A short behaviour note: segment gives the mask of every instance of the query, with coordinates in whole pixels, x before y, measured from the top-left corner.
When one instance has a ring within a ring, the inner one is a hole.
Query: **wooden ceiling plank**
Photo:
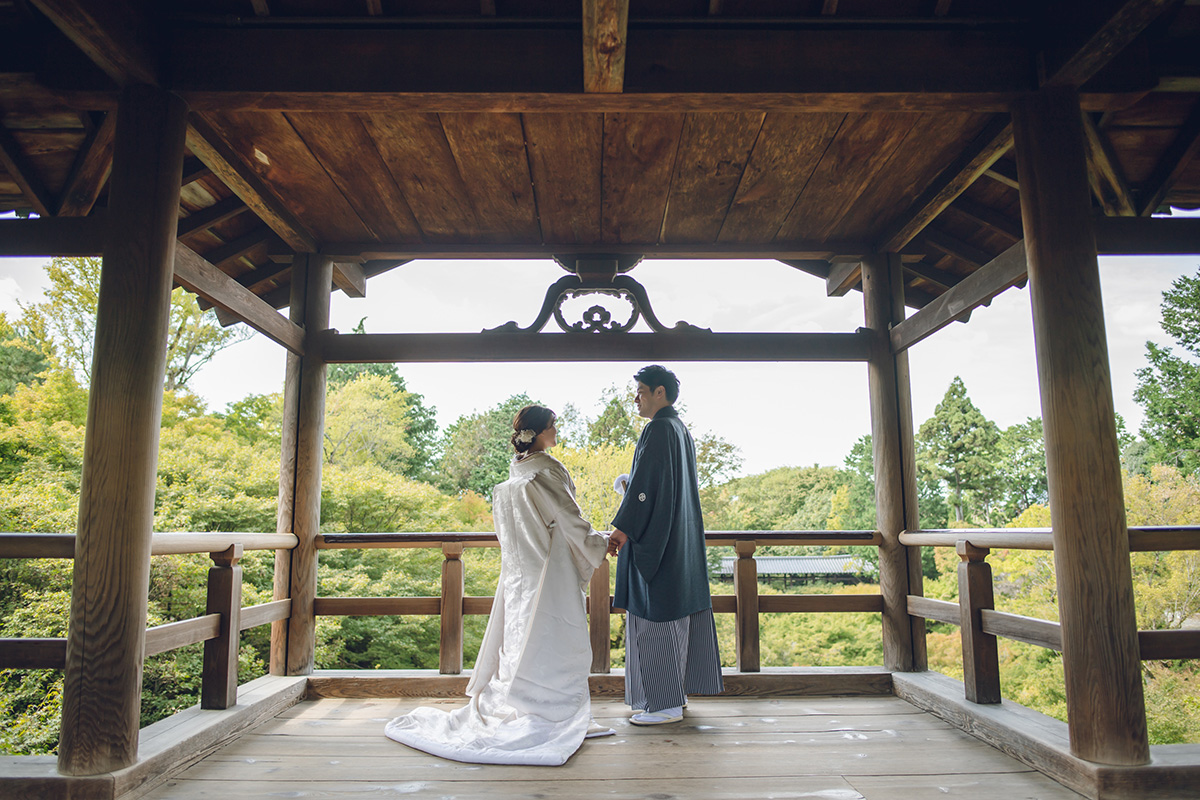
[[[1200,218],[1138,217],[1099,217],[1094,220],[1094,226],[1098,253],[1102,255],[1200,255]]]
[[[1066,44],[1065,48],[1056,48],[1041,52],[1038,59],[1042,85],[1081,87],[1141,34],[1165,9],[1174,5],[1174,0],[1061,0],[1047,7],[1048,15],[1053,14],[1055,20],[1061,21],[1061,29],[1047,39]]]
[[[718,237],[719,242],[727,244],[742,242],[769,241],[781,227],[797,198],[808,182],[844,119],[843,114],[792,114],[768,113],[764,121],[758,139],[751,153]]]
[[[546,243],[574,243],[597,242],[601,240],[601,186],[603,131],[603,114],[527,114],[522,116],[530,169],[543,238]]]
[[[177,238],[182,238],[196,232],[208,229],[216,225],[248,210],[244,203],[236,195],[220,201],[209,207],[198,210],[185,217],[179,217],[177,229]]]
[[[1111,143],[1088,113],[1082,113],[1088,165],[1088,179],[1092,192],[1108,216],[1136,216],[1136,211],[1130,190],[1121,167],[1114,154]]]
[[[35,167],[25,154],[20,144],[6,128],[0,123],[0,163],[19,188],[22,195],[36,213],[42,217],[49,217],[57,205],[38,174]]]
[[[304,354],[304,331],[240,284],[182,243],[177,243],[174,270],[175,282],[204,298],[217,307],[237,317],[251,327],[285,347],[291,352],[300,355]]]
[[[218,267],[242,257],[255,248],[270,240],[275,235],[269,227],[264,226],[249,233],[215,247],[203,254],[204,259]]]
[[[616,93],[623,92],[629,0],[582,0],[584,91],[590,93]]]
[[[659,241],[684,119],[683,114],[605,114],[602,173],[602,239],[605,243],[654,244]]]
[[[759,113],[744,114],[688,114],[685,119],[668,198],[661,239],[665,243],[676,242],[716,242],[738,188],[766,115]]]
[[[318,247],[314,237],[288,208],[242,160],[240,156],[228,144],[220,133],[200,115],[194,114],[190,117],[187,136],[188,147],[235,195],[286,242],[296,252],[316,252]]]
[[[106,230],[104,209],[99,209],[88,217],[45,217],[26,219],[0,219],[0,257],[70,256],[101,256]]]
[[[393,179],[408,202],[424,239],[434,242],[449,241],[458,237],[476,238],[480,230],[479,220],[437,114],[364,114],[360,117]]]
[[[1021,240],[1023,236],[1022,222],[1018,219],[1015,220],[997,212],[985,205],[965,197],[958,197],[948,209],[959,213],[992,230],[1000,233],[1014,240]]]
[[[1139,212],[1140,216],[1149,216],[1157,211],[1179,178],[1200,152],[1200,102],[1197,102],[1178,132],[1175,139],[1163,154],[1146,184]]]
[[[946,271],[924,262],[916,262],[914,263],[905,263],[903,267],[904,271],[930,282],[945,290],[952,288],[963,280],[964,276]]]
[[[941,295],[915,314],[892,328],[890,334],[892,353],[900,353],[949,324],[966,316],[975,308],[989,302],[997,295],[1011,287],[1020,284],[1026,279],[1027,265],[1024,242],[1019,242]]]
[[[481,239],[494,242],[543,241],[537,218],[524,134],[520,116],[513,114],[442,114],[440,119],[448,144],[462,176],[471,176],[471,181],[463,181],[479,220]]]
[[[420,240],[420,229],[407,200],[393,179],[371,137],[358,115],[319,113],[297,113],[286,115],[288,120],[370,233],[379,240],[390,241]]]
[[[935,219],[1001,157],[1012,148],[1013,140],[1011,121],[1003,117],[996,117],[980,134],[963,153],[948,166],[901,219],[881,239],[880,252],[898,252]]]
[[[993,258],[991,254],[969,243],[935,228],[927,228],[921,235],[921,241],[945,253],[968,263],[978,268],[990,262]]]
[[[333,283],[349,297],[362,298],[366,296],[366,278],[362,268],[358,263],[351,261],[333,261]]]
[[[108,112],[100,125],[92,133],[81,149],[69,179],[62,192],[58,209],[58,216],[85,216],[91,212],[111,171],[116,112]]]
[[[85,3],[74,0],[29,0],[94,63],[120,86],[130,83],[160,85],[159,74],[161,54],[147,48],[164,39],[153,34],[153,26],[137,7],[123,0],[91,0]]]

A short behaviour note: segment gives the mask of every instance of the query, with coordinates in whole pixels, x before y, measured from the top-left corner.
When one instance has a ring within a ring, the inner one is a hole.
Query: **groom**
[[[637,442],[627,490],[613,523],[608,552],[618,555],[614,606],[626,609],[626,701],[636,712],[629,720],[636,725],[654,725],[681,721],[688,694],[719,694],[723,688],[711,601],[693,440],[673,408],[680,386],[673,372],[654,364],[638,371],[635,403],[640,416],[650,419]]]

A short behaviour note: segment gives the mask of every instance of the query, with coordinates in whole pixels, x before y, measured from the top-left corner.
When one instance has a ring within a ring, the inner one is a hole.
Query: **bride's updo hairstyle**
[[[556,421],[556,415],[554,411],[545,407],[537,405],[530,405],[521,409],[515,416],[513,422],[513,433],[510,441],[517,454],[524,455],[532,448],[534,439]]]

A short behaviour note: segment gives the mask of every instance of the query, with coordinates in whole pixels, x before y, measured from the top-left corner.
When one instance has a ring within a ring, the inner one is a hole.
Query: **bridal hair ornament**
[[[527,429],[523,429],[518,432],[515,437],[515,441],[524,444],[529,444],[536,438],[536,434],[533,430]]]

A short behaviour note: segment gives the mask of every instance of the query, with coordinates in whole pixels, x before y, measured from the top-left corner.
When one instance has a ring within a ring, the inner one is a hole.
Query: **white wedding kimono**
[[[385,733],[391,739],[444,758],[477,763],[543,765],[562,765],[582,744],[591,719],[588,680],[592,655],[585,612],[584,587],[605,556],[607,539],[583,520],[566,467],[546,453],[536,453],[511,464],[509,480],[494,487],[493,514],[501,549],[501,570],[490,617],[467,692],[469,704],[449,712],[423,706],[386,724]]]

